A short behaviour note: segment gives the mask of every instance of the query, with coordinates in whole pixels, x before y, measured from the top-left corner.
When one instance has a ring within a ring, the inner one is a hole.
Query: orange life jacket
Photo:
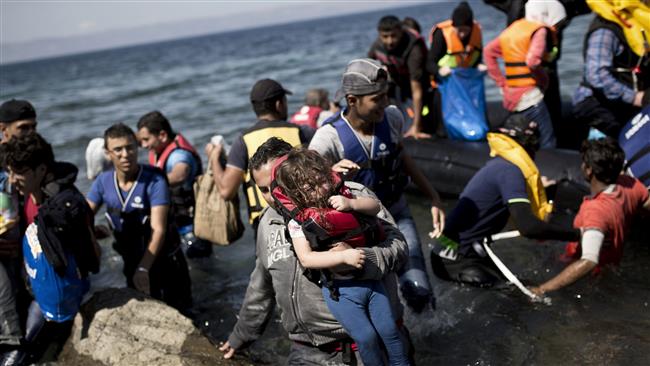
[[[534,86],[537,82],[533,76],[532,71],[526,64],[526,57],[529,50],[532,37],[535,32],[540,29],[546,27],[549,31],[553,31],[541,23],[531,21],[524,19],[520,19],[514,22],[499,35],[499,39],[502,51],[505,67],[505,71],[506,85],[510,87],[517,87]]]
[[[311,106],[305,105],[291,117],[290,122],[299,125],[306,125],[314,129],[318,127],[317,124],[318,118],[323,109],[319,107],[315,106]]]
[[[433,35],[436,29],[440,29],[444,37],[447,47],[447,55],[438,61],[439,66],[460,67],[470,67],[474,66],[478,59],[482,48],[482,33],[481,28],[478,22],[474,21],[473,24],[469,41],[465,47],[460,39],[451,20],[446,20],[435,25],[431,30],[429,36],[429,45],[433,40]],[[443,61],[447,56],[454,59],[456,62]],[[445,64],[440,65],[440,61]]]

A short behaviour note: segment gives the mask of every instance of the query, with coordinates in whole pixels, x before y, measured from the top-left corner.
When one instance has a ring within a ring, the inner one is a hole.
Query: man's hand
[[[148,271],[145,271],[139,268],[137,268],[135,273],[133,277],[133,282],[136,289],[150,296],[150,286],[149,275]]]
[[[223,359],[229,359],[233,357],[235,353],[235,348],[231,347],[231,346],[227,340],[226,342],[221,345],[218,349],[220,349],[218,350],[224,353]]]
[[[542,297],[545,295],[545,291],[542,290],[541,287],[535,286],[531,287],[528,287],[529,290],[536,295],[540,297]]]
[[[338,242],[334,244],[327,250],[330,251],[343,251],[348,249],[352,249],[352,247],[348,244],[344,242]]]
[[[204,149],[206,154],[207,157],[208,155],[208,159],[213,158],[219,158],[222,150],[223,150],[223,145],[219,144],[217,144],[207,143]],[[214,156],[210,155],[214,153]]]
[[[343,257],[343,262],[358,269],[362,268],[365,261],[365,255],[363,251],[358,249],[348,249],[340,253]]]
[[[360,169],[360,166],[354,162],[350,160],[346,159],[343,159],[338,162],[332,166],[332,170],[335,172],[340,173],[344,175],[347,175]]]
[[[334,195],[336,196],[331,196],[328,201],[329,203],[332,207],[333,208],[338,211],[349,211],[353,209],[351,204],[351,200],[348,198],[344,196],[340,195]]]
[[[636,93],[633,101],[633,105],[637,107],[642,107],[643,105],[643,100],[645,92],[644,91],[640,91]]]
[[[430,134],[419,131],[416,130],[414,126],[411,126],[404,135],[404,137],[412,137],[416,139],[425,139],[433,137]]]
[[[439,68],[438,72],[440,76],[445,77],[449,75],[451,73],[452,69],[448,66],[444,66]]]
[[[428,234],[432,238],[438,238],[443,233],[445,221],[445,215],[443,210],[436,206],[432,206],[431,211],[433,231]]]
[[[546,188],[552,185],[554,185],[558,182],[556,180],[550,179],[549,178],[545,176],[541,176],[540,180],[544,188]]]

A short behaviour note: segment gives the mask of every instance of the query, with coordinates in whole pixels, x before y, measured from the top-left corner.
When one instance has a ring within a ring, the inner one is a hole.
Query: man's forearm
[[[416,131],[421,132],[423,128],[422,123],[423,94],[422,85],[417,81],[411,81],[411,86],[413,106],[414,117],[413,118],[413,125]]]
[[[165,238],[165,234],[164,230],[156,229],[152,229],[151,239],[140,262],[139,266],[149,270],[153,264],[159,253],[163,245]]]
[[[363,271],[359,278],[365,279],[378,280],[384,277],[388,273],[398,271],[408,260],[408,247],[402,234],[394,224],[379,218],[379,220],[385,234],[385,239],[381,242],[374,246],[362,248],[366,256],[366,260],[363,267]]]
[[[573,283],[587,274],[596,266],[596,263],[583,259],[579,259],[568,266],[559,274],[550,280],[538,287],[544,293],[554,291]]]

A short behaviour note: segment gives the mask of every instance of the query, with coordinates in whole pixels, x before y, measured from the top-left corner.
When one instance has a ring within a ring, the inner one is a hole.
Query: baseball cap
[[[341,89],[345,96],[350,94],[359,96],[373,94],[387,89],[388,75],[387,71],[378,61],[366,58],[361,59],[356,59],[349,62],[342,76],[342,85]]]
[[[257,81],[253,87],[250,94],[250,98],[251,102],[261,102],[280,96],[293,94],[288,90],[284,89],[281,84],[274,80],[270,79],[263,79]]]
[[[21,120],[34,119],[36,118],[36,113],[34,108],[29,102],[25,100],[20,100],[12,99],[7,101],[0,106],[0,122],[10,123]]]

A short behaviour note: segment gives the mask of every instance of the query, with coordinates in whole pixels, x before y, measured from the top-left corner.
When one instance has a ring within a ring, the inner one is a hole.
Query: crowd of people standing
[[[549,185],[533,162],[537,150],[562,145],[559,118],[561,114],[557,69],[562,31],[570,19],[591,9],[573,2],[531,0],[525,1],[485,1],[509,13],[508,27],[484,47],[480,25],[467,2],[460,2],[448,20],[435,24],[425,41],[416,22],[387,15],[378,21],[378,36],[365,57],[349,61],[341,76],[340,89],[332,100],[322,88],[308,92],[304,105],[289,119],[287,96],[292,93],[274,79],[260,79],[250,88],[250,103],[257,120],[237,136],[227,154],[221,142],[208,143],[204,148],[214,185],[223,201],[237,200],[241,185],[256,241],[256,260],[237,321],[228,339],[218,347],[227,359],[260,337],[277,304],[284,329],[292,341],[288,364],[414,364],[415,351],[403,321],[404,304],[416,312],[435,307],[435,298],[416,224],[403,191],[411,181],[425,198],[431,215],[425,230],[433,240],[430,269],[437,278],[487,288],[505,279],[481,247],[487,238],[503,230],[510,218],[524,238],[576,241],[566,249],[575,261],[556,276],[530,290],[538,296],[555,291],[608,264],[618,265],[623,255],[623,243],[633,216],[643,208],[650,209],[649,188],[633,176],[623,175],[626,155],[616,139],[631,118],[639,131],[649,119],[650,49],[639,51],[636,42],[598,6],[590,6],[596,15],[585,37],[584,79],[574,96],[575,131],[580,131],[582,168],[590,190],[573,223],[566,225],[548,222],[553,210],[546,193]],[[56,159],[51,146],[37,130],[37,112],[29,101],[12,99],[0,105],[0,195],[0,341],[3,365],[22,365],[39,359],[45,343],[66,335],[89,287],[89,274],[100,271],[99,238],[113,236],[113,247],[123,260],[126,285],[160,300],[188,315],[192,315],[191,280],[186,259],[211,255],[212,245],[194,234],[194,180],[203,173],[201,154],[158,110],[141,116],[135,130],[120,122],[105,129],[91,188],[84,196],[74,185],[79,168]],[[472,177],[452,209],[444,212],[439,195],[403,146],[405,138],[420,139],[446,135],[438,84],[462,68],[474,68],[494,79],[501,92],[508,119],[486,136],[493,158]],[[138,163],[138,147],[148,149],[148,163]],[[95,216],[105,206],[106,223],[95,223]],[[648,8],[641,0],[633,6]]]

